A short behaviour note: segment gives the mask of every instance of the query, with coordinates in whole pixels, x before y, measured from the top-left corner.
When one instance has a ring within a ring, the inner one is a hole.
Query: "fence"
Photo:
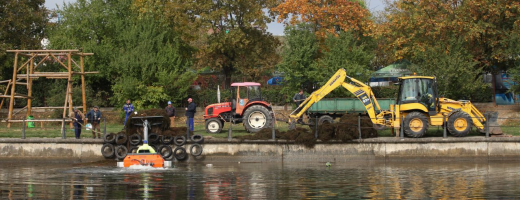
[[[22,124],[21,129],[22,139],[26,139],[26,132],[27,126],[29,122],[40,122],[41,124],[42,129],[43,127],[43,122],[61,122],[61,124],[60,131],[62,139],[66,139],[68,137],[66,136],[67,132],[66,123],[72,123],[73,121],[72,119],[68,118],[59,119],[55,118],[57,119],[33,119],[29,120],[25,119],[17,120],[5,120],[1,122],[8,123],[20,123]],[[107,127],[106,118],[102,119],[103,126],[102,124],[103,130],[103,134],[107,134]]]
[[[9,122],[22,124],[21,133],[21,138],[26,139],[26,128],[28,122],[60,122],[63,124],[60,128],[61,137],[64,139],[66,138],[67,129],[64,122],[73,122],[69,119],[39,119],[29,120],[23,119],[21,120],[9,120]],[[357,115],[357,120],[350,120],[358,122],[347,124],[358,133],[351,133],[356,134],[358,139],[365,139],[362,133],[364,129],[374,129],[374,127],[364,126],[361,123],[363,119],[370,119],[365,116]],[[272,126],[268,126],[271,130],[271,137],[265,139],[277,139],[276,129],[290,129],[289,124],[282,123],[282,124],[273,117],[268,117],[266,123],[271,121]],[[187,126],[186,130],[186,135],[188,139],[194,134],[207,135],[211,135],[206,132],[205,120],[194,120],[195,129],[192,133]],[[314,138],[319,138],[320,127],[313,124],[318,124],[319,120],[317,116],[314,118],[307,118],[307,122],[302,125],[310,131],[314,133]],[[227,139],[230,140],[234,137],[233,132],[245,132],[245,128],[241,131],[233,130],[233,126],[237,126],[241,123],[234,124],[229,122],[224,122],[229,125],[226,129],[224,125],[222,125],[222,132],[227,132]],[[486,138],[491,136],[491,129],[498,127],[506,128],[507,127],[518,127],[518,123],[500,125],[491,125],[485,126],[484,131]],[[403,117],[400,120],[400,127],[399,132],[394,136],[401,138],[405,138],[404,129],[410,128],[409,124],[405,124]],[[511,120],[520,122],[520,118],[516,118],[512,117],[508,118],[494,118],[489,114],[485,114],[486,121],[503,120]],[[442,119],[445,123],[441,126],[443,133],[442,137],[447,138],[449,132],[446,125],[446,115]],[[107,133],[107,127],[106,118],[103,118],[101,126],[103,135]],[[247,118],[234,118],[230,121],[245,121],[250,120]],[[121,130],[121,125],[115,125],[118,127],[110,127],[111,130]]]

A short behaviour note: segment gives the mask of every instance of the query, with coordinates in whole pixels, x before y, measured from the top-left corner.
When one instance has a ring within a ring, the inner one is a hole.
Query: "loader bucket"
[[[487,112],[485,115],[487,119],[486,120],[485,126],[483,132],[485,133],[486,130],[488,130],[490,134],[499,135],[499,134],[503,134],[503,132],[498,123],[498,112]]]

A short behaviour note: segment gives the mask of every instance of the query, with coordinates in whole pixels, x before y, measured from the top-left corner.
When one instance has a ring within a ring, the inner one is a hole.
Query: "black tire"
[[[420,112],[410,112],[404,119],[404,133],[407,137],[418,138],[423,137],[427,130],[429,125],[427,117],[422,113]]]
[[[176,160],[180,161],[184,160],[188,157],[185,148],[181,147],[176,147],[173,151],[173,155]]]
[[[331,116],[327,115],[324,115],[318,118],[318,125],[327,124],[331,124],[335,121],[334,120]]]
[[[116,144],[121,145],[122,145],[126,144],[128,140],[128,136],[124,133],[118,133],[116,136],[116,140],[115,138]]]
[[[205,125],[205,129],[207,133],[216,134],[221,132],[223,127],[223,124],[221,120],[217,118],[212,118],[207,120],[206,119]]]
[[[452,114],[448,119],[448,126],[447,128],[450,134],[455,137],[464,137],[468,135],[471,130],[472,126],[472,121],[470,115],[465,112],[461,111]]]
[[[140,144],[142,142],[142,138],[141,135],[137,134],[139,133],[136,133],[132,134],[129,138],[129,142],[130,144],[135,146],[136,145]]]
[[[139,147],[135,146],[133,146],[128,149],[128,153],[137,153],[137,151]]]
[[[120,145],[118,145],[115,149],[115,154],[116,158],[120,159],[124,159],[127,155],[128,154],[128,150],[126,146]]]
[[[203,148],[200,144],[196,143],[195,143],[191,145],[190,150],[190,154],[193,156],[200,156],[202,154]],[[194,150],[195,149],[197,150]]]
[[[148,135],[148,144],[156,144],[158,143],[160,138],[158,137],[160,136],[154,133],[152,133]]]
[[[198,134],[195,134],[191,136],[191,141],[195,143],[202,144],[204,142],[204,138],[203,136]]]
[[[108,134],[104,134],[103,137],[104,143],[109,143],[113,144],[115,143],[116,135],[113,133],[106,133]]]
[[[255,133],[265,128],[267,128],[271,127],[272,123],[273,120],[269,110],[265,107],[261,105],[254,105],[250,107],[244,112],[243,119],[244,117],[243,123],[247,131],[251,133]]]
[[[106,143],[102,145],[101,151],[102,155],[106,158],[113,158],[113,157],[115,153],[115,149],[113,145],[114,144]]]
[[[162,146],[158,147],[157,151],[161,156],[162,157],[165,159],[171,156],[172,154],[172,148],[168,145],[160,145]]]
[[[176,146],[183,146],[186,142],[186,137],[184,136],[175,136],[173,141]]]
[[[172,144],[172,143],[174,139],[174,137],[170,135],[163,135],[161,138],[161,143],[165,145],[167,145]]]

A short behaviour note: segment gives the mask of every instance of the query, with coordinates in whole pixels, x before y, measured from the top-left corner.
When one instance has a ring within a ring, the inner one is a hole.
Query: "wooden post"
[[[86,101],[85,81],[84,68],[84,64],[83,55],[81,55],[80,58],[80,65],[81,75],[82,93],[82,99],[83,113],[85,114],[87,110]]]
[[[9,86],[10,88],[11,80],[8,80],[8,83],[4,92],[4,95],[7,95],[8,90]],[[0,103],[0,111],[3,107],[3,106],[5,98],[2,98],[1,102]]]
[[[30,59],[30,62],[27,67],[27,80],[26,78],[27,84],[28,93],[27,104],[27,112],[26,117],[32,115],[32,78],[29,77],[30,74],[33,74],[34,62],[34,53],[33,55]]]
[[[18,52],[16,53],[15,54],[15,58],[13,68],[13,74],[11,90],[10,103],[8,114],[8,120],[10,120],[12,119],[14,103],[15,88],[16,84],[17,70]],[[9,121],[6,128],[10,128],[11,124]]]
[[[73,89],[73,83],[72,76],[73,70],[72,72],[71,54],[73,53],[69,52],[68,52],[67,56],[68,60],[68,73],[69,71],[68,80],[68,94],[66,94],[70,97],[68,98],[69,102],[69,113],[72,112],[73,112],[73,95],[72,97]],[[70,128],[73,128],[73,124],[74,123],[70,122]]]

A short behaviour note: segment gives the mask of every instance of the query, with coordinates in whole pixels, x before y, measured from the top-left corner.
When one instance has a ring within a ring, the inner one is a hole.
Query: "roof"
[[[434,77],[430,76],[406,76],[402,77],[399,77],[399,79],[434,79]]]
[[[411,63],[405,60],[400,60],[402,61],[395,62],[390,65],[387,66],[378,70],[372,74],[373,79],[374,78],[394,78],[408,75],[412,75],[413,73],[408,70],[408,66],[412,65]]]
[[[238,83],[232,83],[231,86],[261,86],[261,84],[260,83],[252,82],[240,82]]]

